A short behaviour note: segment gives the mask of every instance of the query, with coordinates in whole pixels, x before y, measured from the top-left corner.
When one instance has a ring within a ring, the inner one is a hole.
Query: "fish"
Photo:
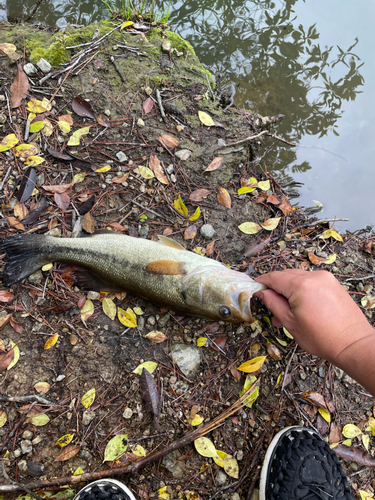
[[[77,282],[87,290],[112,291],[128,291],[184,314],[233,323],[253,321],[250,300],[254,293],[267,287],[251,279],[247,274],[232,270],[215,260],[187,250],[173,239],[161,235],[158,242],[126,235],[107,230],[103,231],[99,230],[90,235],[76,238],[62,238],[37,234],[13,235],[0,241],[0,248],[7,254],[8,259],[2,275],[2,286],[9,287],[27,277],[45,265],[54,262],[68,263],[85,268],[77,273]]]

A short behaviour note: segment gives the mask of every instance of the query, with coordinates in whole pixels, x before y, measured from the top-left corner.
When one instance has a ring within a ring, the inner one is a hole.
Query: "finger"
[[[273,326],[277,327],[281,327],[282,325],[281,321],[275,316],[273,316],[272,321]]]
[[[306,271],[295,269],[289,269],[291,270],[280,271],[276,271],[265,274],[260,276],[255,279],[256,282],[263,284],[277,292],[279,294],[289,299],[295,290],[294,279],[305,275],[308,272]]]
[[[264,304],[273,314],[280,322],[280,324],[284,324],[290,317],[290,311],[291,311],[288,300],[284,297],[271,289],[267,289],[257,293],[256,295],[262,300]]]

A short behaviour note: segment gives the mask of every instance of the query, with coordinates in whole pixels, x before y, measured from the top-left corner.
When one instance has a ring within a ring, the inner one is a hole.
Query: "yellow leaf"
[[[141,457],[145,457],[146,456],[146,452],[144,448],[140,445],[139,444],[131,446],[132,453],[136,455],[137,456]]]
[[[74,437],[74,434],[66,434],[68,435],[64,435],[57,440],[56,445],[62,447],[64,447],[71,443]]]
[[[174,200],[174,206],[177,211],[186,217],[188,216],[188,210],[181,197],[179,194],[178,199]]]
[[[44,101],[41,101],[37,99],[33,99],[29,101],[27,105],[27,110],[30,112],[37,114],[42,113],[48,110],[46,106]]]
[[[373,436],[375,436],[375,419],[372,417],[371,417],[368,422],[370,429],[368,430],[371,430]]]
[[[199,454],[205,457],[216,457],[219,455],[218,454],[214,445],[211,440],[205,437],[200,437],[195,440],[194,443],[196,449]]]
[[[145,166],[140,165],[135,170],[137,173],[137,170],[142,177],[146,179],[151,179],[155,177],[154,172],[149,168]]]
[[[150,340],[155,343],[160,343],[164,341],[168,338],[163,332],[157,331],[154,331],[150,332],[146,335],[144,337],[149,339]]]
[[[7,370],[10,370],[18,361],[20,356],[20,352],[18,346],[10,340],[9,343],[10,348],[13,349],[14,353],[14,356],[12,362],[7,366]]]
[[[214,126],[215,124],[211,116],[206,113],[202,111],[198,111],[198,115],[201,122],[205,125],[209,127],[210,126]]]
[[[59,337],[60,336],[56,333],[50,337],[46,342],[44,348],[44,350],[48,350],[49,349],[55,345]]]
[[[195,418],[190,418],[188,419],[188,423],[193,426],[197,426],[202,423],[204,419],[201,415],[197,414],[193,417]]]
[[[140,316],[144,314],[144,311],[139,307],[134,307],[133,310],[136,315]]]
[[[238,194],[244,194],[252,192],[256,189],[255,187],[245,186],[242,187],[238,189]]]
[[[283,374],[279,374],[279,375],[276,382],[276,387],[278,387],[281,382],[281,381],[283,378]]]
[[[50,389],[50,384],[46,382],[39,382],[34,385],[34,389],[38,392],[40,392],[47,393]]]
[[[18,144],[19,141],[15,134],[9,134],[1,140],[0,145],[0,152],[3,152],[9,150],[17,144]]]
[[[340,234],[335,231],[331,229],[329,229],[325,231],[319,237],[323,239],[329,239],[327,238],[332,237],[335,239],[339,241],[343,241],[343,240]]]
[[[194,213],[189,219],[190,221],[194,221],[198,219],[200,216],[201,210],[200,212],[200,207],[197,207]]]
[[[29,113],[28,118],[28,119],[30,122],[30,123],[36,118],[36,114],[34,113]]]
[[[244,395],[251,387],[256,381],[256,377],[250,374],[246,376],[246,378],[243,387],[239,393],[240,397]],[[253,404],[257,398],[259,394],[259,387],[256,387],[253,392],[251,392],[244,402],[245,403],[247,407],[251,408]]]
[[[90,126],[86,126],[88,127],[84,127],[77,130],[72,134],[67,144],[69,146],[78,146],[80,143],[80,138],[84,135],[88,134],[90,129]]]
[[[260,356],[255,358],[254,358],[240,365],[237,369],[244,372],[248,373],[252,373],[258,371],[263,365],[265,361],[267,356]]]
[[[86,408],[89,408],[93,403],[95,399],[96,393],[96,392],[95,388],[92,388],[84,394],[81,400],[81,404]]]
[[[135,23],[132,21],[127,21],[123,23],[120,28],[121,30],[125,28],[126,27],[133,25]]]
[[[212,457],[214,461],[218,466],[223,467],[224,467],[224,460],[227,456],[231,456],[226,453],[220,450],[216,450],[218,456],[216,457]]]
[[[58,125],[60,129],[63,133],[69,133],[71,129],[71,127],[69,123],[65,121],[61,120],[59,120],[58,123]]]
[[[280,345],[284,346],[284,347],[288,345],[288,343],[282,340],[277,337],[275,337],[277,341]]]
[[[4,426],[7,421],[7,415],[5,411],[1,410],[0,413],[0,428]]]
[[[272,327],[272,324],[270,318],[267,316],[263,316],[263,319],[268,326],[271,327]]]
[[[205,256],[205,252],[203,251],[203,247],[198,247],[200,246],[196,247],[193,249],[193,253],[194,252],[200,255]]]
[[[291,339],[295,339],[293,337],[285,327],[283,327],[283,331],[286,336]]]
[[[255,234],[262,230],[262,227],[256,223],[252,222],[245,222],[238,226],[239,230],[246,234]]]
[[[323,262],[326,264],[331,264],[335,262],[337,257],[337,254],[336,253],[331,255],[327,258],[328,259]]]
[[[331,422],[331,417],[330,412],[320,407],[319,406],[318,410],[320,414],[324,419],[325,420],[329,423]]]
[[[81,173],[75,174],[73,178],[73,183],[77,183],[82,182],[85,178],[86,174],[83,172]]]
[[[367,434],[363,434],[362,437],[362,442],[366,450],[369,451],[370,436]]]
[[[83,474],[84,472],[81,467],[78,467],[73,474],[74,475],[76,476],[79,475]]]
[[[362,434],[362,432],[358,427],[353,424],[349,424],[345,425],[342,431],[342,433],[344,436],[345,437],[351,439],[356,437]]]
[[[111,170],[111,167],[109,165],[105,165],[105,166],[99,168],[94,171],[98,173],[103,173],[107,172]]]
[[[45,126],[43,130],[43,134],[47,136],[48,138],[53,132],[53,127],[51,123],[48,119],[46,119],[44,120]]]
[[[258,182],[258,187],[263,191],[268,191],[270,188],[270,181],[268,180],[264,181],[262,181]]]
[[[44,271],[44,272],[49,270],[52,269],[53,265],[53,263],[48,263],[50,264],[47,264],[42,267],[42,271]]]
[[[167,486],[164,486],[157,491],[158,495],[158,499],[167,500],[171,499],[170,498],[170,496],[168,492],[167,491]]]
[[[116,460],[122,456],[126,452],[128,445],[128,438],[127,434],[119,434],[110,440],[107,445],[105,449],[103,462],[108,461],[112,461]]]
[[[37,155],[39,151],[35,144],[31,143],[29,144],[21,144],[17,146],[14,148],[15,156],[22,158],[26,158],[30,156]]]
[[[30,419],[32,424],[36,426],[43,426],[47,424],[50,420],[50,418],[45,414],[40,414]]]
[[[116,306],[112,299],[106,297],[103,299],[102,306],[103,310],[106,315],[112,320],[114,320],[116,316]]]
[[[370,309],[375,307],[375,296],[368,295],[361,297],[361,305],[367,309]]]
[[[8,54],[16,52],[16,48],[17,49],[15,45],[10,43],[0,43],[0,50],[1,50],[6,54]]]
[[[44,162],[45,160],[45,159],[39,156],[30,156],[25,160],[24,164],[28,166],[35,166],[40,164]]]
[[[35,121],[37,122],[33,122],[30,126],[30,132],[33,133],[39,132],[41,130],[45,127],[45,122],[43,121]]]
[[[197,339],[197,346],[200,347],[205,346],[207,343],[207,338],[203,337],[201,337]]]
[[[94,305],[93,303],[89,298],[85,303],[81,310],[81,320],[85,322],[94,312]]]
[[[134,313],[130,307],[126,311],[121,308],[118,308],[118,318],[119,320],[124,326],[132,328],[136,328],[137,326],[137,319],[135,314]]]
[[[41,103],[41,105],[45,110],[50,111],[52,109],[52,105],[50,101],[45,97],[44,97]]]
[[[229,455],[227,455],[224,459],[224,463],[223,467],[225,471],[228,475],[237,479],[239,475],[239,469],[237,460]]]
[[[275,229],[278,225],[280,220],[280,217],[276,218],[271,218],[264,221],[261,225],[263,228],[270,231]]]
[[[374,500],[372,496],[370,496],[372,495],[363,490],[358,490],[360,494],[361,498],[361,500]]]
[[[347,439],[345,440],[341,443],[345,446],[349,446],[348,447],[352,446],[352,441],[351,439]]]
[[[133,371],[133,373],[140,375],[142,374],[142,371],[144,367],[151,375],[154,372],[157,367],[157,363],[152,361],[147,361],[137,366]]]

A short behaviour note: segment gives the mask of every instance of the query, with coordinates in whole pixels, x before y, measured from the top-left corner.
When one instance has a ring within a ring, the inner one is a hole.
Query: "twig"
[[[270,137],[274,138],[290,146],[297,147],[297,144],[289,142],[282,138],[274,134],[268,133],[267,136]]]
[[[5,184],[7,179],[10,174],[12,168],[12,164],[8,169],[1,183],[0,184],[0,192],[1,192]]]
[[[168,218],[167,217],[152,210],[140,204],[133,200],[132,199],[132,203],[139,207],[140,208],[149,212],[155,215],[156,216],[161,217],[168,221],[172,223],[174,221],[172,221]]]
[[[212,96],[213,100],[215,100],[215,99],[211,86],[209,79],[207,74],[205,75],[207,80],[208,86]]]
[[[125,77],[124,77],[116,63],[116,62],[113,56],[112,57],[111,55],[110,60],[113,64],[116,70],[120,76],[122,81],[125,83],[127,83]]]
[[[114,31],[121,27],[122,25],[122,23],[118,25],[117,26],[106,34],[101,37],[93,42],[84,43],[79,45],[67,47],[65,48],[68,50],[80,47],[91,45],[97,45],[99,44]]]
[[[11,124],[13,123],[11,113],[9,100],[8,93],[7,89],[5,89],[5,94],[7,101],[7,106],[8,110],[9,120]]]
[[[28,20],[33,17],[38,8],[42,2],[44,0],[37,0],[36,4],[34,8],[31,12],[23,21],[24,22],[30,21]]]
[[[165,448],[150,454],[138,461],[123,467],[89,473],[85,473],[80,475],[63,477],[42,481],[36,481],[28,484],[29,489],[39,489],[52,486],[59,486],[67,484],[74,484],[83,481],[90,481],[103,478],[117,476],[126,473],[134,473],[151,463],[162,458],[177,449],[190,443],[196,439],[203,436],[221,426],[225,420],[235,413],[245,404],[248,397],[259,385],[259,380],[250,387],[251,388],[229,408],[206,425],[189,433]],[[14,492],[20,490],[20,486],[14,485],[0,485],[0,492]]]
[[[259,138],[264,135],[269,134],[268,130],[265,130],[257,134],[249,136],[243,139],[238,140],[225,145],[226,146],[217,146],[209,150],[205,150],[202,154],[211,154],[219,150],[224,149],[229,147],[247,142]]]
[[[10,484],[15,485],[16,485],[36,499],[39,500],[43,500],[41,497],[36,494],[35,494],[25,486],[22,484],[16,481],[14,481],[10,478],[5,469],[5,465],[4,462],[0,461],[0,464],[1,472],[3,476]]]
[[[165,123],[167,123],[167,120],[162,103],[161,97],[160,93],[158,89],[155,90],[155,91],[158,104],[162,118]]]
[[[294,356],[296,350],[298,346],[297,342],[290,358],[289,359],[286,369],[284,374],[282,387],[281,389],[281,393],[285,392],[284,391],[284,388],[286,380],[286,377],[292,360]]]
[[[24,396],[13,396],[15,397],[7,396],[0,396],[0,401],[13,402],[18,402],[35,401],[41,404],[46,405],[53,405],[54,403],[41,397],[37,395],[26,395]]]

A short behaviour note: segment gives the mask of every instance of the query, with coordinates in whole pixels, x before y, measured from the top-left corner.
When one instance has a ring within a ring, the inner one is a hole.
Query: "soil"
[[[259,467],[273,435],[287,425],[303,425],[317,429],[331,444],[343,441],[341,431],[346,424],[356,424],[370,439],[368,459],[375,446],[366,424],[373,415],[373,397],[339,369],[301,350],[282,330],[271,326],[270,314],[258,300],[253,300],[255,323],[235,325],[182,316],[134,295],[119,294],[111,297],[118,308],[142,308],[137,328],[125,328],[116,317],[113,321],[102,310],[104,294],[92,295],[95,311],[85,322],[80,317],[88,293],[73,285],[69,269],[62,274],[56,264],[53,269],[41,271],[9,289],[0,286],[0,349],[7,351],[16,343],[21,354],[18,363],[0,373],[1,458],[10,479],[27,486],[45,479],[47,484],[34,490],[43,497],[73,495],[81,485],[48,486],[53,478],[101,471],[122,466],[137,457],[128,453],[116,462],[103,462],[106,445],[117,434],[127,434],[130,446],[141,444],[147,454],[166,449],[193,429],[188,420],[198,413],[207,424],[237,401],[245,376],[235,368],[253,357],[268,356],[259,374],[259,397],[251,408],[244,406],[225,420],[219,428],[207,434],[217,448],[237,458],[240,479],[230,477],[211,459],[199,455],[191,442],[133,473],[119,476],[140,499],[162,498],[241,499],[256,498]],[[0,232],[2,236],[38,232],[69,238],[78,220],[87,232],[105,228],[155,240],[159,234],[171,236],[190,250],[198,251],[252,276],[284,268],[326,269],[335,274],[372,323],[371,300],[364,302],[374,285],[371,230],[342,235],[342,240],[319,238],[331,225],[288,201],[288,187],[281,187],[256,158],[267,143],[271,121],[232,106],[227,110],[208,72],[201,66],[189,44],[162,27],[152,28],[143,20],[147,29],[130,27],[112,32],[95,51],[85,54],[84,64],[38,85],[42,72],[32,76],[27,99],[9,113],[7,101],[18,67],[6,54],[0,57],[2,138],[14,132],[22,144],[28,117],[27,102],[34,99],[52,99],[52,109],[39,118],[51,121],[54,132],[31,137],[45,161],[35,167],[38,190],[22,204],[17,204],[18,188],[27,168],[13,149],[0,153],[0,183],[10,171],[0,196],[1,206]],[[60,42],[70,61],[81,48],[65,49],[80,43],[89,43],[96,27],[105,36],[114,26],[107,22],[80,30],[73,28],[64,33],[43,29],[44,48]],[[153,375],[162,405],[159,429],[142,398],[139,376],[132,371],[145,360],[159,363]],[[353,439],[351,459],[343,463],[353,490],[375,491],[373,468],[360,464],[354,452],[357,447],[366,453],[362,436]],[[202,361],[196,377],[187,378],[170,356],[175,342],[195,346],[202,336],[207,342],[200,349]],[[1,25],[3,40],[14,43],[27,62],[36,49],[40,27]],[[79,148],[66,145],[71,135],[58,128],[58,117],[68,114],[73,120],[72,131],[89,126],[91,132],[81,137]],[[276,229],[247,235],[237,227],[244,222],[262,222],[280,217]],[[88,100],[97,117],[93,120],[73,113],[72,101],[78,96]],[[269,189],[237,194],[251,177],[270,182]],[[0,495],[14,499],[22,490],[0,476]],[[86,174],[65,191],[65,200],[42,187],[73,183],[74,174]],[[151,155],[156,155],[162,167],[151,180],[141,175],[140,166],[152,167]],[[156,99],[156,90],[160,90],[163,103],[175,106],[163,122]],[[48,206],[30,223],[22,222],[28,212],[37,209],[44,196]],[[144,336],[155,330],[165,333],[167,339],[158,345]],[[95,399],[88,410],[81,402],[82,395],[95,387]],[[48,414],[49,422],[40,427],[30,420],[37,414]],[[208,114],[216,124],[206,127],[198,117],[199,110]],[[216,233],[210,238],[203,237],[199,229],[209,223]],[[66,434],[75,435],[68,448],[55,445]],[[217,156],[224,159],[219,169],[203,172]],[[324,406],[330,410],[331,424],[327,423],[317,409]],[[47,393],[37,392],[34,386],[42,381],[51,385]],[[188,218],[175,206],[179,195],[188,210]],[[258,138],[230,147],[230,143],[263,132]],[[173,52],[162,52],[161,43],[170,39]],[[65,151],[83,161],[61,159],[58,154]],[[57,333],[58,341],[46,350],[45,342]],[[66,449],[73,451],[63,462],[55,459]],[[178,152],[187,148],[191,155],[185,160],[178,158]],[[99,113],[107,117],[111,127],[100,125]],[[188,220],[199,206],[201,215],[195,221]],[[128,159],[121,162],[116,155],[122,151]],[[222,200],[225,187],[231,202]],[[0,267],[6,264],[6,255],[0,256]],[[203,188],[209,191],[204,198],[198,196]],[[135,53],[119,45],[135,46]],[[251,245],[267,240],[255,250]],[[92,203],[81,207],[93,196]]]

